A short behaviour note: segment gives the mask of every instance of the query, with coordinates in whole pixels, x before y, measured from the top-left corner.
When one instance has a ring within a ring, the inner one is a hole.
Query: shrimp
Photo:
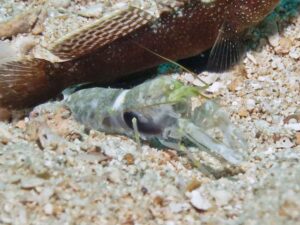
[[[151,80],[147,81],[131,89],[126,90],[122,89],[102,88],[97,87],[78,91],[65,97],[64,102],[71,111],[75,119],[84,124],[86,127],[113,134],[122,134],[133,138],[138,136],[141,140],[147,141],[152,140],[158,140],[163,146],[177,150],[182,150],[182,144],[186,140],[195,146],[220,160],[234,166],[238,166],[244,161],[245,157],[241,152],[237,151],[238,148],[244,148],[246,143],[237,130],[230,122],[224,110],[211,100],[207,100],[204,104],[193,109],[191,102],[192,97],[197,97],[202,93],[200,88],[187,85],[170,77],[162,76]],[[209,135],[207,131],[217,128],[223,133],[224,139],[222,143]]]

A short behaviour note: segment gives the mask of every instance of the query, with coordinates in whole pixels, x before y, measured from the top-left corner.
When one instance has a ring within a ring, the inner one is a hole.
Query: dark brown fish
[[[226,68],[236,62],[239,57],[241,39],[248,28],[258,23],[275,7],[279,0],[180,0],[166,10],[161,10],[158,18],[140,9],[133,7],[127,7],[118,11],[59,40],[50,50],[54,54],[65,62],[52,63],[46,60],[26,57],[0,63],[0,107],[21,108],[35,105],[56,95],[69,85],[85,82],[109,83],[125,77],[130,74],[150,68],[163,62],[164,60],[147,50],[147,49],[172,60],[176,60],[194,56],[208,49],[213,47],[210,58],[210,65],[221,69]]]

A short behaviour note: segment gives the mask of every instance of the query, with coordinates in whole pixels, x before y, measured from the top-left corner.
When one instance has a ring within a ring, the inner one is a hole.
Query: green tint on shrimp
[[[244,160],[242,154],[234,149],[241,147],[245,147],[243,140],[230,123],[225,112],[212,101],[208,101],[201,106],[193,110],[191,106],[191,97],[197,97],[202,93],[199,88],[188,86],[169,77],[160,77],[153,80],[148,81],[129,90],[102,88],[94,88],[81,90],[70,95],[65,99],[65,103],[71,110],[75,118],[89,128],[91,128],[108,133],[123,134],[132,137],[136,137],[136,131],[142,140],[149,140],[156,139],[162,144],[167,147],[179,150],[183,140],[187,140],[192,143],[200,149],[205,151],[215,157],[232,165],[238,165]],[[214,128],[219,128],[223,133],[224,138],[223,143],[208,135],[207,131]]]

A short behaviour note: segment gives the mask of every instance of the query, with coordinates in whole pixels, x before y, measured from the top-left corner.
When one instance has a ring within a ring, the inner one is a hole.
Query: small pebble
[[[185,76],[183,76],[186,81],[190,83],[193,83],[195,79],[193,75],[189,73],[185,74],[183,75]]]
[[[238,88],[242,83],[242,79],[238,78],[237,78],[233,80],[228,87],[228,89],[232,92],[234,92],[238,90]]]
[[[246,108],[243,107],[239,109],[238,114],[240,117],[245,117],[249,116],[249,113]]]
[[[123,158],[127,165],[133,165],[135,161],[134,156],[132,154],[128,153],[126,154],[125,154]]]
[[[297,60],[298,59],[300,59],[300,47],[294,47],[290,50],[289,55],[290,57]]]
[[[190,192],[200,187],[201,186],[201,182],[198,180],[194,178],[195,179],[193,179],[188,183],[186,187],[186,191]]]
[[[195,190],[191,192],[186,193],[188,194],[187,195],[190,199],[191,204],[196,208],[200,210],[202,210],[206,211],[212,207],[212,206],[209,200],[204,197],[199,191],[200,190]]]
[[[190,207],[190,205],[186,203],[171,203],[169,206],[171,211],[174,213],[179,213],[183,211],[188,210]]]
[[[51,203],[47,203],[44,207],[44,211],[46,215],[52,215],[53,213],[53,205]]]
[[[71,0],[50,0],[49,3],[53,6],[57,8],[61,7],[62,8],[68,8],[70,6],[71,2]]]
[[[155,197],[154,197],[153,201],[156,205],[163,206],[164,206],[165,201],[164,200],[161,196],[157,196]]]
[[[44,184],[44,180],[39,178],[25,178],[21,180],[21,187],[25,189],[29,189],[34,188],[38,186],[40,186]]]
[[[224,84],[220,82],[214,82],[207,90],[208,92],[215,93],[220,91],[220,89],[224,88]]]
[[[250,53],[247,53],[247,57],[254,65],[258,65],[258,63],[254,56]]]
[[[271,45],[271,46],[275,47],[279,46],[280,36],[278,32],[277,33],[268,37],[269,42]]]
[[[279,42],[279,47],[278,45],[275,49],[276,53],[281,54],[285,54],[289,53],[290,49],[292,45],[292,43],[290,39],[286,38],[281,38]]]
[[[246,106],[247,110],[253,110],[255,108],[256,104],[255,100],[253,99],[247,99],[246,102]]]
[[[285,127],[292,130],[299,131],[300,131],[300,123],[288,123],[290,124],[286,124]]]
[[[276,142],[276,147],[279,148],[290,148],[294,146],[294,145],[293,141],[292,143],[290,139],[286,137],[283,137]]]
[[[231,193],[227,191],[223,190],[219,190],[215,191],[212,191],[210,194],[215,198],[216,202],[217,205],[219,206],[223,206],[228,204],[229,202],[233,197]]]
[[[96,4],[83,9],[77,13],[79,14],[79,15],[90,18],[98,18],[102,16],[104,8],[103,10],[103,4],[99,3],[100,4]]]

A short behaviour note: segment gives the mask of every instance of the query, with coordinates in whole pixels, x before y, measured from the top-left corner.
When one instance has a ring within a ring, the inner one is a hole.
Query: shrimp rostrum
[[[239,165],[244,160],[244,156],[237,149],[245,146],[243,139],[236,130],[234,126],[230,123],[225,111],[212,101],[208,100],[200,106],[192,109],[191,98],[199,96],[201,92],[200,88],[189,86],[171,78],[163,76],[146,82],[128,90],[107,88],[93,88],[81,90],[69,95],[64,99],[65,103],[70,109],[75,119],[82,123],[87,127],[108,133],[123,134],[132,137],[138,136],[143,140],[151,140],[156,139],[163,145],[169,148],[180,150],[183,142],[185,140],[202,150],[231,165]],[[210,129],[214,129],[217,128],[223,133],[223,141],[218,141],[206,132]]]

